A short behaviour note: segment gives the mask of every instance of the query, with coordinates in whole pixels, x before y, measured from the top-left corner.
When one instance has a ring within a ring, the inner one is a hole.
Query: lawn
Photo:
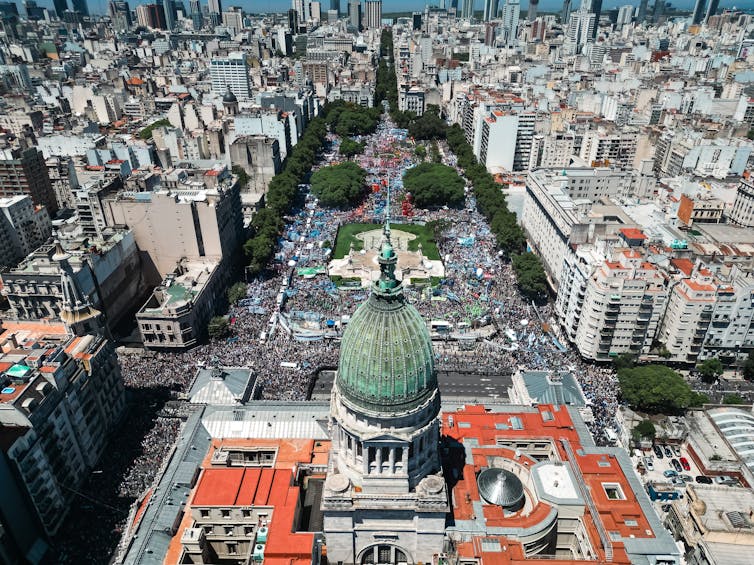
[[[354,223],[350,224],[341,225],[338,231],[333,256],[334,259],[339,259],[347,255],[352,241],[354,245],[354,249],[358,251],[362,249],[362,242],[354,236],[360,233],[382,228],[382,224],[366,223]],[[399,230],[416,235],[417,237],[409,242],[409,251],[417,251],[419,243],[421,243],[424,255],[431,260],[440,260],[441,258],[431,229],[427,226],[415,224],[391,224],[391,228],[395,230]]]

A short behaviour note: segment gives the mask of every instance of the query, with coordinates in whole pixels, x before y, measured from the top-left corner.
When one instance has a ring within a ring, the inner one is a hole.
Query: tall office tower
[[[706,0],[696,0],[692,14],[692,24],[700,24],[704,15],[704,9],[706,4]]]
[[[130,8],[127,2],[123,1],[111,1],[109,4],[109,12],[114,31],[126,31],[130,29],[132,23],[131,18]]]
[[[17,148],[11,148],[0,150],[0,197],[9,197],[19,195],[29,195],[35,205],[45,205],[51,218],[54,218],[58,210],[58,206],[53,188],[48,174],[48,170],[41,152],[33,147],[25,149]]]
[[[496,34],[497,22],[487,22],[485,25],[485,37],[484,42],[486,46],[494,46],[496,39]]]
[[[298,14],[295,9],[288,9],[288,24],[289,28],[292,33],[298,33]]]
[[[295,9],[298,15],[298,19],[299,23],[303,24],[311,19],[310,4],[310,0],[293,0],[292,5],[293,9]]]
[[[87,0],[72,0],[72,7],[74,12],[78,12],[83,15],[88,16],[89,12],[87,2]]]
[[[710,0],[710,1],[704,20],[705,23],[707,23],[710,17],[714,15],[717,11],[719,4],[719,0]]]
[[[62,19],[64,12],[68,10],[67,0],[53,0],[54,8],[58,18]]]
[[[176,21],[177,17],[175,5],[174,0],[163,0],[162,4],[165,17],[165,24],[167,30],[172,30],[175,26]],[[158,0],[158,4],[161,2]]]
[[[575,53],[580,53],[584,45],[592,39],[595,25],[595,14],[586,12],[580,10],[570,15],[568,28],[566,32],[567,39],[573,48]]]
[[[211,60],[210,73],[211,78],[212,90],[217,96],[224,96],[229,88],[239,101],[247,101],[251,96],[251,88],[246,57],[241,53],[230,53],[226,58],[215,58]]]
[[[564,0],[563,5],[561,16],[561,20],[564,25],[569,21],[569,17],[571,12],[571,0]]]
[[[366,0],[365,7],[365,27],[368,29],[376,29],[381,26],[382,14],[382,0]]]
[[[321,21],[322,17],[321,10],[321,2],[317,1],[312,1],[310,4],[310,13],[312,20]]]
[[[27,18],[31,21],[38,21],[44,19],[44,10],[42,7],[38,6],[36,0],[26,0],[24,3],[24,7],[26,12]]]
[[[208,12],[211,14],[219,14],[223,11],[222,10],[221,0],[208,0]]]
[[[528,12],[527,17],[527,21],[532,22],[536,19],[537,15],[537,11],[539,0],[529,0]]]
[[[360,0],[349,0],[348,8],[348,12],[349,24],[355,28],[361,30],[361,5]]]
[[[591,0],[591,7],[590,12],[595,14],[595,23],[592,34],[592,38],[596,37],[599,27],[599,23],[601,14],[602,4],[602,0]]]
[[[484,4],[483,15],[483,21],[491,21],[497,17],[498,7],[498,0],[485,0]]]
[[[656,24],[659,22],[664,13],[665,4],[665,0],[655,0],[652,17],[652,22]]]
[[[474,14],[474,0],[463,0],[462,4],[460,17],[464,19],[472,19]]]
[[[330,6],[329,10],[335,10],[338,14],[340,10],[340,0],[330,0]]]
[[[190,0],[190,14],[192,21],[192,25],[194,30],[198,30],[202,29],[203,25],[203,17],[201,11],[201,6],[199,0]]]
[[[637,23],[641,24],[645,22],[647,16],[648,0],[640,0],[637,17]]]
[[[619,8],[618,14],[616,22],[617,29],[621,29],[625,25],[630,23],[633,17],[634,11],[634,5],[625,5]]]
[[[519,0],[506,0],[502,8],[502,27],[506,45],[511,46],[515,44],[517,40],[518,29],[520,17],[520,5]]]
[[[422,28],[422,16],[421,12],[414,12],[412,15],[412,29],[415,31],[420,31]]]

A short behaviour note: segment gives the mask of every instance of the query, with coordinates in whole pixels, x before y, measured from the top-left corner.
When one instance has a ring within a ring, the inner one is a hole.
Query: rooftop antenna
[[[389,181],[387,184],[387,196],[385,216],[384,227],[384,233],[389,242],[390,239],[390,191],[391,189]]]

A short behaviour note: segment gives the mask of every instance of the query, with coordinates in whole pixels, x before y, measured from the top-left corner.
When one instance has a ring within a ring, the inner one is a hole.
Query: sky
[[[291,6],[291,0],[221,0],[223,6],[239,6],[249,12],[274,12],[288,10]],[[383,0],[383,12],[399,11],[420,10],[427,4],[427,0]],[[730,8],[734,7],[749,11],[754,11],[754,0],[721,0],[720,8]],[[539,11],[560,11],[563,3],[557,0],[540,0]],[[619,7],[628,4],[636,5],[639,1],[613,0],[603,0],[603,10]],[[90,9],[94,13],[105,13],[108,0],[88,0]],[[673,6],[682,9],[692,9],[693,0],[670,0]],[[138,4],[150,3],[155,0],[128,0],[132,8]],[[52,8],[52,0],[38,0],[38,5]],[[475,9],[482,11],[484,0],[475,0]],[[522,13],[526,10],[529,0],[520,0]],[[324,9],[329,8],[329,0],[321,0]],[[341,0],[341,11],[345,10],[347,0]],[[22,0],[15,0],[22,11]],[[571,0],[575,6],[579,6],[579,0]],[[437,0],[431,0],[430,5],[438,5]],[[202,5],[207,4],[206,0],[200,0]],[[649,5],[653,4],[655,0],[649,0]],[[184,0],[184,4],[188,4],[188,0]],[[504,0],[498,0],[501,5]]]

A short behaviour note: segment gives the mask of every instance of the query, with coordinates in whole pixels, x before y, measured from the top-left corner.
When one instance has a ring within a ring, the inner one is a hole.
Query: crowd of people
[[[403,195],[401,177],[406,168],[417,161],[412,144],[388,122],[383,122],[375,134],[363,137],[367,149],[355,159],[366,171],[370,193],[357,210],[331,210],[320,207],[312,195],[306,195],[305,207],[289,217],[273,263],[261,278],[248,283],[246,297],[228,311],[231,333],[230,338],[211,341],[184,352],[135,352],[119,354],[125,386],[137,397],[151,399],[152,411],[143,405],[127,416],[142,433],[112,464],[122,463],[129,456],[131,464],[108,500],[112,503],[137,500],[151,485],[180,431],[180,414],[162,410],[167,400],[187,394],[199,368],[214,364],[250,368],[256,376],[262,400],[306,400],[316,371],[337,366],[339,351],[338,340],[300,341],[291,331],[290,320],[297,317],[319,322],[346,320],[368,296],[367,289],[338,289],[326,275],[326,267],[331,257],[340,225],[352,222],[381,222],[386,214],[387,199],[385,183],[392,189],[389,215],[392,222],[424,222],[436,226],[436,241],[446,274],[435,288],[406,288],[407,298],[427,321],[442,320],[471,339],[441,341],[435,345],[436,369],[492,375],[509,374],[521,368],[532,370],[559,370],[571,366],[594,413],[593,432],[597,441],[612,424],[617,404],[617,382],[611,371],[584,365],[578,356],[561,345],[548,329],[554,322],[550,304],[534,306],[519,294],[511,265],[499,256],[494,239],[470,192],[462,209],[410,210],[409,219],[400,203]],[[338,162],[338,140],[332,136],[320,166]],[[455,167],[454,156],[443,150],[443,162]],[[304,277],[299,269],[319,269]],[[113,527],[114,532],[120,531],[122,524]]]

